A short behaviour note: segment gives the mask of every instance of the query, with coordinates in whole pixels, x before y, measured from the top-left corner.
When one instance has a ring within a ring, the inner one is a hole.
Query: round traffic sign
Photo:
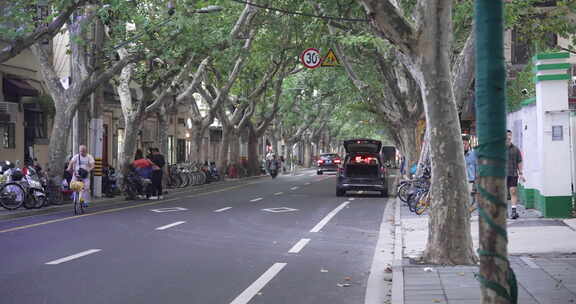
[[[302,53],[300,57],[302,64],[308,68],[313,69],[319,66],[321,66],[320,65],[322,61],[319,50],[314,48],[309,48],[302,52]]]

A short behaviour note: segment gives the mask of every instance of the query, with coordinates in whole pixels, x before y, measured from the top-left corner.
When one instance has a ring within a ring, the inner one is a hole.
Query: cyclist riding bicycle
[[[94,167],[95,161],[91,155],[87,153],[87,147],[84,145],[79,145],[79,154],[76,154],[70,161],[68,165],[67,171],[71,173],[73,177],[71,182],[78,181],[83,182],[84,186],[80,196],[81,201],[83,201],[84,207],[87,207],[90,199],[90,173]]]

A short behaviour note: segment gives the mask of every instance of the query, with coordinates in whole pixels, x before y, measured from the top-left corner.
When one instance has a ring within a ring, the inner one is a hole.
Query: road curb
[[[403,235],[402,230],[401,207],[401,201],[396,198],[394,224],[395,228],[394,241],[394,258],[392,264],[393,275],[392,276],[393,280],[392,283],[392,303],[397,304],[404,304],[404,285],[403,262]]]
[[[383,214],[380,226],[378,241],[374,250],[374,254],[371,266],[370,274],[367,281],[365,299],[364,304],[372,304],[389,303],[389,295],[392,288],[388,282],[392,281],[392,274],[386,271],[386,269],[391,269],[394,255],[393,232],[394,227],[391,222],[394,220],[394,203],[389,201],[388,201]]]

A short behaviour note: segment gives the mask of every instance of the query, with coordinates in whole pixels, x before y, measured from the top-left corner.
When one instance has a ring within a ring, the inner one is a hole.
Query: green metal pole
[[[477,131],[479,142],[478,150],[479,172],[479,216],[480,248],[478,252],[480,259],[480,270],[477,277],[481,284],[482,304],[502,304],[517,303],[517,294],[516,281],[507,256],[507,246],[508,242],[506,227],[507,210],[506,199],[506,148],[505,144],[506,136],[506,103],[505,96],[506,74],[505,62],[503,50],[503,16],[504,0],[475,0],[476,65],[476,103]]]

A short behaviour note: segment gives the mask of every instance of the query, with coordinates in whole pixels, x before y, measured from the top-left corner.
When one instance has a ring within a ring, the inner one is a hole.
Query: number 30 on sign
[[[308,68],[312,69],[316,68],[320,65],[322,61],[319,50],[314,48],[308,48],[302,53],[300,57],[302,64]]]

